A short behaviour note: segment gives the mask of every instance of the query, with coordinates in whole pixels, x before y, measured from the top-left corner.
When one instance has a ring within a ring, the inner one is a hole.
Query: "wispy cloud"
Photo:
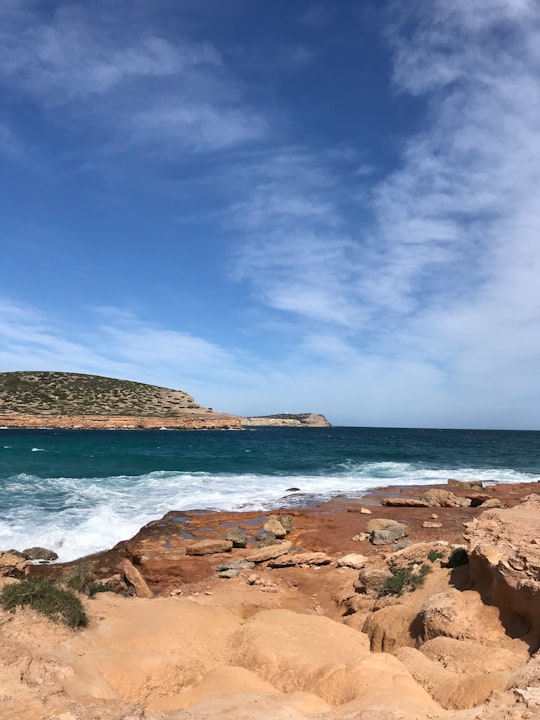
[[[96,11],[83,4],[53,4],[50,12],[30,3],[27,7],[11,8],[0,31],[0,81],[15,92],[21,101],[31,102],[43,108],[52,120],[60,107],[62,121],[67,127],[95,126],[108,135],[107,150],[122,150],[132,145],[166,146],[184,151],[210,151],[241,144],[266,134],[267,125],[242,99],[238,82],[227,70],[217,49],[205,40],[195,40],[177,34],[168,36],[163,28],[154,27],[150,16],[145,25],[126,3],[126,13],[111,14],[100,4]]]

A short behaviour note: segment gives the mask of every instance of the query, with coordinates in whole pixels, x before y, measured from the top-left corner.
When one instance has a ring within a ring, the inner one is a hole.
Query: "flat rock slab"
[[[332,558],[324,552],[305,552],[303,553],[290,553],[275,559],[269,561],[269,566],[273,568],[306,565],[313,565],[318,566],[330,564],[332,562]]]
[[[288,553],[292,545],[290,541],[284,541],[284,542],[261,548],[247,555],[245,559],[251,562],[258,563],[267,561],[279,557]]]
[[[384,506],[397,507],[430,507],[430,503],[426,500],[424,500],[417,498],[393,497],[389,498],[382,498],[379,503]]]
[[[347,567],[355,569],[359,569],[363,568],[366,563],[368,559],[366,556],[358,553],[350,553],[338,559],[337,564],[338,567]]]
[[[228,552],[232,549],[233,545],[232,541],[226,540],[204,540],[186,545],[186,555],[199,556],[224,552]]]

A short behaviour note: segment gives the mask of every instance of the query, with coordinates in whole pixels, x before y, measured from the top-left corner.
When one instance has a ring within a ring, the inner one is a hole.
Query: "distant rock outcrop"
[[[242,426],[247,427],[259,426],[282,427],[331,427],[331,425],[324,415],[313,413],[301,413],[297,414],[287,413],[276,414],[263,416],[245,417],[241,418]]]

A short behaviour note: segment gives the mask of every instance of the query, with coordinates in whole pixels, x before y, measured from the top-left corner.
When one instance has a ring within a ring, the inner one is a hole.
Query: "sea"
[[[499,483],[540,481],[540,432],[333,427],[329,428],[252,428],[239,431],[198,431],[176,430],[146,431],[28,430],[0,429],[0,550],[17,549],[38,545],[54,550],[63,562],[109,547],[134,535],[142,526],[171,510],[262,510],[312,504],[336,496],[357,497],[375,487],[386,485],[421,485],[446,482],[448,478]]]

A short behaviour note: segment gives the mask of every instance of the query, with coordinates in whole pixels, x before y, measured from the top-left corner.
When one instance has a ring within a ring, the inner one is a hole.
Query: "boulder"
[[[489,509],[500,508],[504,507],[502,501],[497,498],[490,498],[481,503],[480,507],[483,509]]]
[[[245,548],[247,544],[248,540],[248,536],[245,530],[238,528],[231,528],[227,533],[225,537],[226,540],[232,542],[232,546],[235,548]]]
[[[284,538],[286,534],[286,530],[278,519],[274,516],[270,516],[269,520],[263,525],[263,529],[268,532],[273,534],[275,538],[280,539]]]
[[[125,579],[134,589],[137,597],[150,598],[154,597],[153,593],[150,589],[144,578],[136,567],[127,559],[124,559],[121,564],[121,569]]]
[[[449,491],[440,489],[430,489],[421,495],[421,499],[427,502],[429,506],[446,507],[461,507],[460,499],[453,493]]]
[[[358,553],[351,553],[341,557],[337,561],[337,567],[346,567],[360,570],[359,569],[363,568],[366,563],[368,559],[366,556]]]
[[[250,562],[259,563],[264,562],[279,557],[288,553],[292,545],[289,541],[283,541],[283,542],[265,547],[263,547],[248,554],[245,559]]]
[[[58,555],[53,551],[42,547],[37,546],[29,548],[23,550],[22,553],[28,560],[40,560],[53,561],[58,559]]]
[[[22,559],[20,556],[5,552],[0,552],[0,576],[14,577],[20,579],[24,578],[25,574],[26,568],[31,565],[30,561]]]
[[[397,522],[393,520],[383,519],[372,519],[367,524],[367,529],[370,534],[370,542],[375,545],[379,545],[390,544],[397,540],[401,539],[409,534],[408,528],[405,524]]]
[[[273,545],[276,543],[276,537],[274,533],[264,529],[262,529],[257,533],[256,538],[261,548]]]
[[[186,545],[186,554],[192,556],[199,556],[224,552],[228,552],[232,549],[233,545],[232,541],[228,540],[210,539],[198,541]]]
[[[367,594],[379,594],[383,589],[386,580],[393,576],[387,569],[371,568],[365,568],[360,571],[358,579],[352,584],[357,592]]]

